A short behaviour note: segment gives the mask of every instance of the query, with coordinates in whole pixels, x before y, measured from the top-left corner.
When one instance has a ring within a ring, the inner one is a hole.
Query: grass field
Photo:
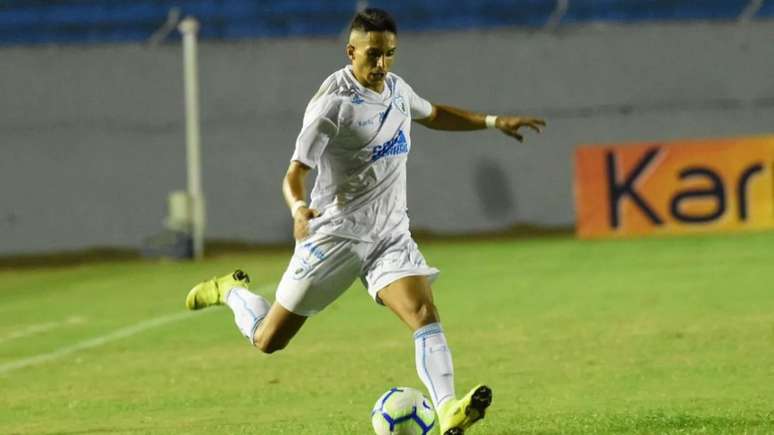
[[[497,435],[529,433],[752,434],[774,433],[774,233],[610,242],[582,242],[566,238],[479,242],[434,242],[420,245],[429,262],[443,270],[434,290],[454,356],[458,392],[484,381],[494,388],[494,403],[485,421],[470,434]],[[287,252],[221,256],[199,264],[130,262],[0,271],[0,434],[150,433],[155,434],[370,434],[369,412],[375,399],[393,384],[421,387],[414,368],[412,334],[387,310],[372,303],[359,283],[326,311],[310,320],[287,350],[267,356],[251,348],[235,329],[229,309],[220,307],[189,315],[183,311],[183,297],[194,282],[241,266],[251,273],[255,288],[269,297],[290,256]]]

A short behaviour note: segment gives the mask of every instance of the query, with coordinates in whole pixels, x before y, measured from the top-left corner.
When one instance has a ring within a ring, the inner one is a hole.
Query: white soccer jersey
[[[431,115],[433,105],[417,95],[407,83],[395,74],[388,73],[385,79],[385,89],[381,94],[361,86],[348,65],[328,77],[308,104],[292,158],[318,171],[311,197],[310,207],[320,210],[321,216],[310,221],[311,232],[333,235],[365,241],[377,241],[390,234],[408,230],[409,225],[406,210],[406,160],[411,147],[410,132],[412,118],[422,119]]]

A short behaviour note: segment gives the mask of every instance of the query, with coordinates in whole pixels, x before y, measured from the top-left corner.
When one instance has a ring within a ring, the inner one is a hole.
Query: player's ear
[[[346,47],[346,53],[348,58],[352,61],[354,61],[354,58],[355,48],[352,44],[348,44]]]

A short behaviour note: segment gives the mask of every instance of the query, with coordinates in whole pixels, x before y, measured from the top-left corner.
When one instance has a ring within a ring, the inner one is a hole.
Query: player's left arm
[[[514,138],[520,142],[524,140],[522,129],[527,128],[531,129],[537,133],[541,133],[546,124],[545,120],[536,117],[524,116],[499,115],[494,118],[490,115],[472,112],[451,106],[433,104],[430,115],[421,119],[413,119],[418,123],[426,127],[437,130],[454,131],[470,131],[484,129],[491,126]],[[489,125],[486,118],[490,116]]]

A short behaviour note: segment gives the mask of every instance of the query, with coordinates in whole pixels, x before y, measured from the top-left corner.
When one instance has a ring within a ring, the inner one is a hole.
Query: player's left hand
[[[522,143],[524,139],[523,134],[519,132],[519,129],[526,127],[531,129],[540,134],[546,125],[546,121],[540,118],[530,117],[504,116],[498,116],[496,121],[495,126],[505,134],[510,136]]]

